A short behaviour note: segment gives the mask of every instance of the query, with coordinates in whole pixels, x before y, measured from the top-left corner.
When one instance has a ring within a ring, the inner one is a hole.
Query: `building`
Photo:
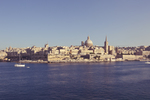
[[[107,35],[104,42],[104,46],[97,46],[93,45],[93,42],[91,41],[89,36],[88,35],[86,42],[82,41],[80,46],[75,46],[71,45],[70,47],[66,46],[57,46],[49,47],[48,43],[43,46],[45,47],[38,47],[34,46],[25,48],[14,48],[10,47],[0,52],[0,59],[2,59],[6,58],[11,60],[12,61],[18,61],[20,56],[21,60],[38,60],[49,61],[49,62],[57,60],[61,60],[65,61],[65,60],[69,61],[74,60],[83,60],[85,59],[103,61],[110,61],[111,59],[128,60],[143,59],[150,56],[150,46],[129,47],[119,47],[109,46],[108,44]]]
[[[89,36],[88,35],[86,42],[85,40],[85,44],[82,40],[81,45],[81,46],[85,46],[89,47],[93,46],[93,42],[91,41]]]
[[[5,58],[7,55],[7,53],[3,51],[0,51],[0,60],[6,59]]]

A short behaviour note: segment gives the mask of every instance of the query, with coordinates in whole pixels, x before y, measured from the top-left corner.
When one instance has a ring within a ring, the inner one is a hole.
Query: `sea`
[[[150,100],[150,64],[145,64],[145,62],[135,61],[130,61],[126,62],[112,62],[90,63],[62,63],[44,64],[40,64],[26,63],[26,67],[14,67],[15,63],[11,62],[0,62],[0,100]]]

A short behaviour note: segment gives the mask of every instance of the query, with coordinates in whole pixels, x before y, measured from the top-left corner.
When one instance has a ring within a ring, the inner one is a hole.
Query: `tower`
[[[49,47],[48,42],[46,45],[45,43],[45,48],[48,48]]]
[[[81,41],[81,46],[84,46],[84,41]]]
[[[108,46],[107,35],[104,43],[104,46],[105,54],[108,54]]]

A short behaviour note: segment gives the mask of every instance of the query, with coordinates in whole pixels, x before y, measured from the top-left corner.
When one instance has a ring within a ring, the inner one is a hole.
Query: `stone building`
[[[49,61],[60,60],[81,60],[87,59],[92,60],[96,60],[109,61],[113,59],[117,58],[125,60],[141,59],[143,57],[148,57],[150,54],[150,46],[131,47],[119,47],[109,46],[108,44],[107,35],[104,42],[104,46],[97,46],[93,45],[93,42],[91,41],[89,36],[88,35],[86,42],[82,41],[80,46],[75,46],[71,45],[70,47],[66,46],[57,46],[49,47],[48,43],[43,46],[45,47],[36,47],[36,46],[24,48],[11,48],[13,47],[5,48],[7,49],[2,51],[4,52],[0,52],[0,58],[5,58],[5,56],[12,61],[17,60],[19,60],[19,55],[21,58],[21,60],[45,60]],[[135,56],[136,55],[138,56]]]
[[[150,51],[139,51],[135,53],[137,54],[135,55],[139,55],[148,56],[150,55]]]
[[[95,54],[99,54],[104,55],[105,51],[102,47],[97,47],[95,48],[93,53]]]
[[[3,51],[0,51],[0,60],[4,60],[5,58],[6,56],[7,58],[7,53]]]
[[[85,46],[89,47],[93,46],[93,42],[91,41],[89,36],[88,35],[86,42],[85,40],[85,44],[82,40],[81,45],[81,46]]]

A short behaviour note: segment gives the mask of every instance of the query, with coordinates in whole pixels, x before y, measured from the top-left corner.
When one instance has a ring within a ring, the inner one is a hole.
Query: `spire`
[[[105,41],[107,41],[107,34],[106,37]]]
[[[104,44],[105,53],[108,54],[108,45],[107,36],[106,34],[106,38]]]

